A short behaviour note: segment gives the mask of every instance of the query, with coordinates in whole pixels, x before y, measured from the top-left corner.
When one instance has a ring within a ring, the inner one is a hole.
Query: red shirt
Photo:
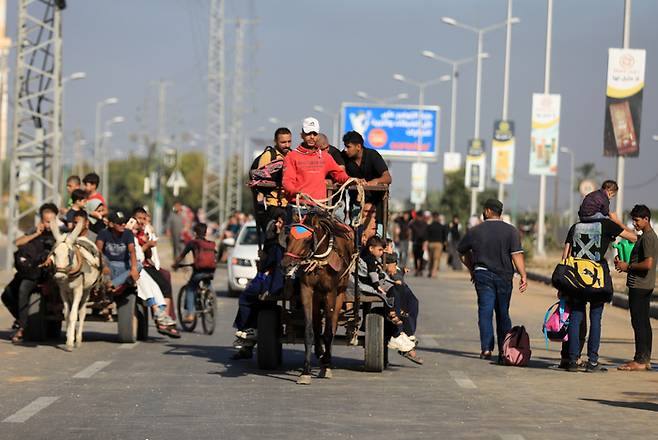
[[[289,196],[288,200],[295,200],[296,193],[304,193],[315,199],[325,199],[327,195],[325,179],[328,175],[333,180],[339,183],[343,183],[350,178],[343,169],[339,167],[331,155],[327,152],[323,152],[318,149],[309,149],[301,145],[297,149],[289,152],[285,157],[283,165],[283,187],[285,191]]]
[[[88,200],[97,199],[102,202],[102,204],[106,206],[106,202],[102,195],[98,192],[94,194],[89,196],[87,199]]]

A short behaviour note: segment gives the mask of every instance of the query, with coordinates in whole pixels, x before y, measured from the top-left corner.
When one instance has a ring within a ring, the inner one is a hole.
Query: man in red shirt
[[[301,136],[303,141],[296,149],[289,152],[284,159],[283,170],[283,187],[288,196],[290,202],[296,200],[296,195],[300,193],[306,194],[316,200],[325,199],[327,195],[325,179],[330,177],[334,182],[345,183],[349,178],[344,169],[340,167],[329,153],[319,150],[317,143],[319,128],[319,123],[317,119],[308,116],[303,122]]]

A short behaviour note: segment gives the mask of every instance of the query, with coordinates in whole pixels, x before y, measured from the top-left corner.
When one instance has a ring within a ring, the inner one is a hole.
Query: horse
[[[332,367],[331,350],[333,339],[337,329],[338,316],[344,301],[350,271],[353,265],[356,248],[352,229],[340,223],[324,212],[311,212],[299,223],[292,223],[282,264],[283,268],[290,276],[292,272],[297,272],[301,286],[301,301],[303,306],[305,330],[304,334],[305,354],[304,367],[296,383],[306,385],[311,384],[311,344],[315,343],[315,353],[320,362],[321,367],[320,378],[332,378]],[[323,335],[321,329],[321,305],[324,310],[325,327]],[[324,349],[321,342],[321,334],[324,341]]]
[[[86,313],[86,304],[91,291],[99,282],[101,278],[101,262],[99,253],[93,243],[85,237],[79,237],[83,224],[79,221],[71,233],[63,235],[54,219],[51,229],[56,240],[51,255],[55,268],[54,278],[58,285],[60,294],[64,307],[63,311],[66,323],[66,351],[72,351],[74,347],[79,348],[82,342],[83,329]],[[76,322],[80,319],[76,333]]]

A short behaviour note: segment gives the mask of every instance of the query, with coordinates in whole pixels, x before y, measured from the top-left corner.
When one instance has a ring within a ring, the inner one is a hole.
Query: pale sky
[[[318,116],[323,131],[331,134],[331,119],[312,110],[316,103],[337,112],[342,101],[358,101],[354,93],[359,89],[380,97],[409,92],[408,104],[417,103],[417,90],[391,79],[395,72],[422,81],[449,73],[449,67],[421,57],[420,51],[427,48],[452,59],[475,55],[476,35],[441,23],[441,16],[451,16],[464,23],[483,27],[506,19],[506,0],[496,0],[227,0],[227,18],[256,17],[261,21],[250,30],[248,56],[250,94],[246,126],[254,137],[269,137],[276,127],[266,120],[273,115],[284,122],[295,121],[293,132],[298,133],[303,116]],[[156,89],[148,83],[160,79],[172,81],[167,108],[170,132],[193,131],[205,137],[206,115],[207,36],[209,0],[69,0],[64,16],[64,74],[85,70],[88,79],[67,83],[65,99],[66,151],[70,150],[73,129],[80,127],[88,139],[93,139],[95,102],[111,96],[119,97],[121,103],[106,109],[105,116],[124,115],[128,122],[114,128],[113,147],[121,153],[138,149],[128,137],[139,129],[136,110],[147,102],[146,117],[154,131]],[[575,150],[577,164],[592,160],[607,177],[616,177],[615,161],[602,155],[607,48],[621,46],[623,0],[555,0],[551,92],[562,94],[560,144]],[[538,178],[528,174],[531,95],[543,91],[546,2],[542,0],[515,0],[513,13],[522,20],[512,30],[510,117],[515,122],[517,135],[516,176],[519,209],[536,208],[538,196]],[[655,79],[658,68],[658,31],[655,26],[658,2],[651,0],[635,0],[632,13],[631,47],[648,50],[639,159],[626,160],[626,208],[639,201],[658,209],[658,143],[650,138],[658,132],[658,96]],[[493,122],[501,116],[505,31],[487,33],[483,48],[492,55],[484,64],[481,132],[489,151]],[[475,66],[465,65],[460,76],[457,127],[457,151],[464,153],[473,129]],[[450,87],[447,83],[428,88],[426,103],[442,106],[440,150],[448,148]],[[409,163],[393,163],[394,197],[409,197]],[[560,206],[568,206],[569,157],[562,154],[559,159]],[[442,186],[441,162],[430,166],[430,189]],[[8,34],[15,41],[16,1],[9,1]],[[552,206],[554,179],[548,178],[549,211]],[[231,74],[233,47],[227,49],[227,72]],[[229,41],[232,45],[232,26],[227,24]],[[265,125],[266,133],[255,131]]]

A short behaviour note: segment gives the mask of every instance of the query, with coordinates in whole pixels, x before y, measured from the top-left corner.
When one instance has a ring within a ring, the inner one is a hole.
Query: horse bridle
[[[307,255],[298,255],[291,252],[285,252],[284,256],[288,256],[296,260],[310,260],[312,259],[317,260],[325,258],[330,254],[333,249],[334,242],[334,238],[330,231],[325,230],[325,234],[318,241],[316,232],[314,228],[302,223],[296,223],[290,227],[301,227],[311,232],[313,238],[314,246]],[[327,250],[321,254],[315,254],[328,235],[330,236]]]
[[[68,263],[67,267],[63,268],[57,267],[55,260],[55,273],[62,273],[68,276],[69,279],[73,279],[81,275],[81,271],[83,263],[83,258],[81,253],[78,247],[75,243],[68,245],[65,241],[61,241],[55,245],[48,258],[55,254],[55,249],[62,244],[66,244],[68,248]],[[77,258],[78,263],[74,270],[71,270],[71,265],[72,267],[74,257]]]

